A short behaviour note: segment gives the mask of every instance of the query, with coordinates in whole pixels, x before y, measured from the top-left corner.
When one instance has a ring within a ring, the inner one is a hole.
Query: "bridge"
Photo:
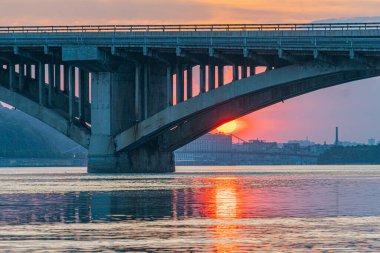
[[[188,25],[117,25],[95,26],[24,26],[0,27],[0,100],[44,122],[83,146],[89,149],[88,172],[174,172],[173,151],[226,122],[287,99],[328,87],[380,75],[380,23],[350,23],[346,24],[274,24],[258,25],[254,24]],[[258,67],[265,68],[264,72],[257,73]]]

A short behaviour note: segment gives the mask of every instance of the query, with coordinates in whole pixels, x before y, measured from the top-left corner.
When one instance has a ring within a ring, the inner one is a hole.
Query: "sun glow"
[[[231,133],[235,131],[237,127],[237,123],[236,120],[234,120],[229,122],[228,122],[217,128],[217,131],[222,133],[227,134]]]

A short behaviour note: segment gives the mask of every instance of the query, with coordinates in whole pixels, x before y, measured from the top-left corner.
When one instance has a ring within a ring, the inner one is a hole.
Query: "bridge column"
[[[39,63],[35,64],[34,65],[34,79],[37,80],[38,80],[39,74],[39,65],[40,67]]]
[[[26,64],[25,67],[26,68],[25,71],[25,77],[26,79],[30,79],[32,78],[31,73],[32,73],[31,69],[31,65],[30,64]]]
[[[233,73],[233,80],[231,81],[237,81],[239,78],[239,70],[238,65],[234,65],[232,66],[233,70],[232,69]]]
[[[213,62],[210,62],[208,70],[208,81],[209,79],[208,85],[209,91],[214,89],[216,88],[215,77],[215,66]]]
[[[149,117],[167,108],[167,102],[170,95],[167,90],[167,66],[163,63],[152,61],[149,67],[149,86],[147,94],[148,94],[148,117]]]
[[[67,94],[68,94],[69,90],[69,84],[70,70],[68,65],[64,65],[64,87],[63,92]]]
[[[251,64],[250,69],[250,76],[252,76],[256,74],[256,70],[254,65],[253,67]]]
[[[224,85],[224,67],[223,65],[219,65],[218,68],[218,87],[220,87]]]
[[[135,121],[138,122],[142,120],[142,93],[141,71],[141,65],[136,63],[135,66],[135,83],[134,92],[135,90],[134,99],[134,107]]]
[[[148,97],[148,93],[150,77],[150,67],[148,63],[145,63],[144,66],[144,84],[143,93],[144,91],[143,101],[144,107],[143,105],[144,111],[144,119],[148,118],[148,100],[152,98]]]
[[[190,65],[188,66],[187,67],[187,99],[188,99],[192,98],[193,94],[192,89],[193,91],[193,82],[192,77],[193,73],[192,70],[192,66]]]
[[[176,69],[176,102],[177,104],[184,101],[184,76],[183,67],[181,64],[177,64]]]
[[[78,114],[79,120],[83,125],[85,122],[85,109],[88,102],[88,98],[89,94],[88,95],[89,77],[89,73],[85,71],[81,70],[79,70],[79,79],[78,77],[79,83],[79,95],[78,110]]]
[[[15,86],[15,67],[13,63],[9,63],[8,67],[9,77],[9,86],[10,90],[14,90]]]
[[[241,67],[242,72],[241,77],[243,78],[247,78],[247,65],[245,64],[244,63]]]
[[[203,65],[200,65],[200,94],[205,93],[206,91],[206,78],[205,65],[201,64]]]
[[[169,107],[173,105],[173,73],[172,68],[171,66],[167,66],[166,72],[167,76],[166,75],[167,89],[167,107]]]
[[[59,64],[55,64],[54,67],[54,77],[55,91],[57,92],[61,90],[61,65]]]
[[[38,74],[39,92],[39,104],[41,105],[45,105],[46,103],[46,96],[45,79],[45,64],[41,62],[38,64],[38,68],[35,68],[38,70]]]
[[[53,63],[49,63],[51,64],[48,64],[48,97],[48,105],[50,106],[54,105],[52,103],[53,99],[54,85],[54,67]]]
[[[19,65],[19,81],[18,79],[19,83],[18,86],[19,91],[23,91],[25,82],[25,68],[23,63],[21,62]]]
[[[69,118],[71,122],[74,119],[75,115],[75,84],[76,80],[75,73],[75,67],[73,66],[71,66],[67,69],[69,69],[69,79],[68,77],[69,83]]]

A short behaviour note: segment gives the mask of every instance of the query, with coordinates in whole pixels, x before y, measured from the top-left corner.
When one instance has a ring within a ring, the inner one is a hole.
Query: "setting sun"
[[[234,120],[229,122],[228,122],[217,128],[217,131],[223,133],[227,134],[231,133],[235,131],[237,127],[237,123],[236,120]]]

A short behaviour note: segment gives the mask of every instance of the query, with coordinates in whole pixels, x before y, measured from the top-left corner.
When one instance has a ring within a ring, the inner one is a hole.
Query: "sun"
[[[236,120],[234,120],[224,124],[217,128],[217,131],[225,134],[229,134],[235,131],[237,127],[237,123]]]

